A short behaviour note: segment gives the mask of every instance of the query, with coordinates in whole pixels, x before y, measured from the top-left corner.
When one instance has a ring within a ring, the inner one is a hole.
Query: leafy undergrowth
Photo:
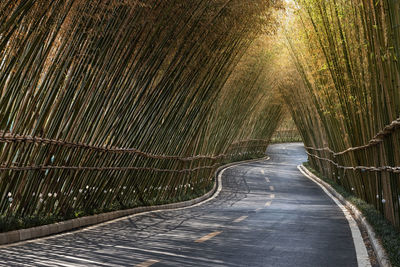
[[[341,186],[335,183],[334,181],[323,176],[309,165],[308,161],[302,164],[310,171],[321,179],[329,184],[339,193],[347,200],[357,207],[362,213],[369,223],[373,228],[378,237],[382,242],[382,244],[387,253],[393,267],[400,267],[400,231],[398,230],[386,219],[375,209],[373,205],[367,203],[363,200],[353,195],[347,191]]]
[[[194,189],[193,191],[177,196],[176,198],[164,200],[158,200],[157,198],[147,199],[145,203],[133,201],[122,206],[118,201],[116,201],[106,208],[100,209],[80,210],[71,212],[63,216],[50,215],[46,216],[40,214],[33,216],[22,217],[9,215],[0,215],[0,233],[16,230],[23,229],[45,225],[63,221],[71,219],[114,211],[133,208],[143,206],[147,206],[167,204],[190,200],[201,196],[211,190],[214,184],[214,179],[207,186],[201,189]],[[221,165],[244,160],[255,159],[265,157],[265,154],[244,154],[246,155],[237,156],[228,160],[223,161]]]

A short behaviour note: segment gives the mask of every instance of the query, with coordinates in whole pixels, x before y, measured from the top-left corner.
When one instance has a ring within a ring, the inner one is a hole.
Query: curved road
[[[287,144],[271,145],[268,150],[271,160],[244,164],[226,169],[223,175],[223,189],[216,198],[202,205],[185,209],[164,211],[133,216],[114,222],[80,231],[7,247],[0,248],[0,265],[5,266],[167,266],[351,266],[358,266],[350,228],[341,210],[318,186],[300,174],[296,167],[307,159],[302,144],[298,143]]]

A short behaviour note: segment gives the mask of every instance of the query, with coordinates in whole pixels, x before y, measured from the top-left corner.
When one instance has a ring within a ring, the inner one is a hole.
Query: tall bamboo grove
[[[279,7],[279,3],[262,0],[250,1],[192,0],[188,1],[172,0],[159,1],[153,0],[96,0],[92,1],[70,0],[14,0],[0,2],[0,216],[69,216],[83,211],[98,212],[112,208],[116,205],[120,208],[174,201],[205,192],[212,186],[214,170],[229,156],[264,151],[281,115],[280,103],[273,99],[272,85],[264,82],[267,74],[261,62],[255,60],[253,56],[264,51],[254,45],[258,35],[269,33],[274,21],[271,10]],[[243,77],[240,85],[233,82]],[[268,55],[262,56],[268,63]]]
[[[302,136],[308,151],[311,164],[325,175],[343,186],[350,192],[372,204],[389,220],[396,226],[400,227],[400,179],[397,167],[400,166],[398,118],[400,113],[400,15],[400,5],[398,1],[385,0],[381,1],[359,0],[344,1],[340,0],[319,1],[309,0],[298,0],[294,12],[294,18],[291,25],[287,29],[287,45],[299,78],[289,78],[280,86],[290,88],[300,80],[301,85],[292,90],[283,90],[283,94]]]

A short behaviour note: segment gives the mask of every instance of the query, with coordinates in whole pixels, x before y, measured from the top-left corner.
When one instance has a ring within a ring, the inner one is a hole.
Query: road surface
[[[0,249],[0,265],[5,266],[153,266],[328,266],[357,266],[357,259],[349,225],[339,207],[315,184],[300,174],[296,167],[307,159],[302,144],[298,143],[285,144],[271,145],[268,150],[269,160],[243,164],[225,170],[222,179],[223,189],[216,198],[202,205],[186,209],[165,211],[134,216],[115,222],[81,231]]]

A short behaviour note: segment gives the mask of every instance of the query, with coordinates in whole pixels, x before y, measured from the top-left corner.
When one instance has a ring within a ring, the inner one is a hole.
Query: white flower
[[[385,204],[386,202],[386,200],[384,199],[382,199],[382,203]]]
[[[57,197],[57,193],[55,193],[53,194],[54,198]]]
[[[11,198],[10,196],[8,199],[9,202],[12,202],[13,200],[12,196]]]
[[[107,193],[107,190],[104,190],[104,193]]]
[[[89,189],[89,186],[87,184],[86,189]]]
[[[41,193],[40,192],[39,197],[42,198],[43,194]]]
[[[77,197],[74,197],[73,200],[76,201],[77,199]]]
[[[378,193],[376,196],[377,200],[379,197]]]
[[[354,188],[352,186],[351,190],[354,191]]]
[[[11,197],[12,195],[12,193],[10,192],[8,192],[8,197]]]
[[[83,189],[79,189],[79,193],[82,193],[83,191]]]
[[[123,185],[123,189],[126,189],[128,187],[124,186]]]
[[[48,197],[51,197],[53,195],[50,193],[48,193]]]
[[[37,193],[33,192],[32,196],[35,196],[36,194]]]
[[[38,200],[41,202],[43,202],[43,199],[41,198]]]

